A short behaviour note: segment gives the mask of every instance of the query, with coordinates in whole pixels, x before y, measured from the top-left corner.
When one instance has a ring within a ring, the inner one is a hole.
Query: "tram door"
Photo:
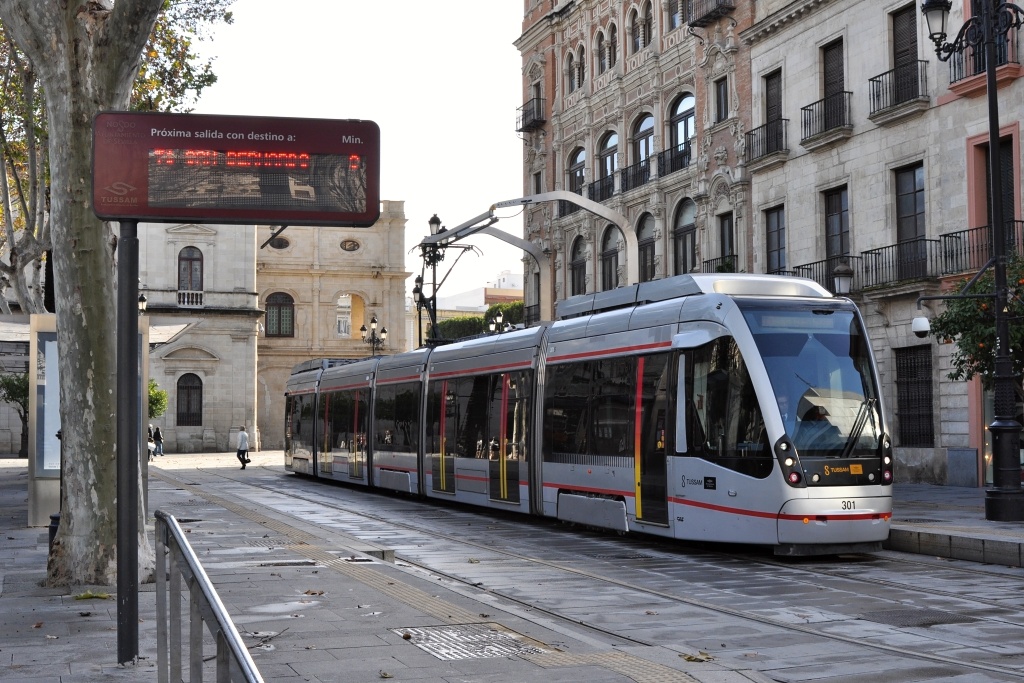
[[[637,365],[637,385],[634,422],[635,435],[634,442],[637,480],[636,501],[636,518],[645,522],[660,524],[668,524],[667,487],[667,437],[669,409],[668,388],[671,368],[670,353],[639,357]]]
[[[519,483],[521,462],[525,468],[526,427],[528,418],[526,397],[524,392],[528,390],[528,385],[521,373],[504,373],[492,377],[488,423],[489,495],[490,500],[512,503],[520,503]]]

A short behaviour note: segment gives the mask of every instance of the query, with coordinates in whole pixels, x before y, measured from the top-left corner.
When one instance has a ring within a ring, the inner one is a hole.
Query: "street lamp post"
[[[382,327],[380,333],[377,332],[378,320],[374,315],[370,321],[370,327],[369,334],[365,324],[360,327],[361,338],[366,343],[371,345],[372,351],[372,355],[375,357],[379,348],[383,347],[386,341],[388,333],[386,327]]]
[[[979,0],[980,14],[970,18],[965,22],[952,42],[946,42],[948,17],[952,5],[951,0],[924,0],[921,7],[939,59],[945,63],[955,53],[963,54],[969,47],[974,53],[983,46],[985,63],[989,129],[989,150],[990,200],[992,228],[994,285],[994,309],[996,340],[994,384],[994,420],[988,427],[992,435],[993,465],[993,487],[986,490],[985,511],[986,519],[1000,521],[1024,521],[1024,492],[1021,488],[1021,472],[1019,447],[1021,426],[1015,419],[1015,390],[1010,351],[1010,340],[1007,304],[1006,245],[999,147],[999,124],[996,75],[997,65],[997,36],[1009,41],[1009,32],[1024,24],[1024,10],[1013,4],[996,0]]]

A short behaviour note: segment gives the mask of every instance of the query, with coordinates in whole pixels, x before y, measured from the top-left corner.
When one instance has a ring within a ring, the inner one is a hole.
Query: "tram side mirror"
[[[912,319],[912,332],[919,338],[924,338],[928,336],[930,332],[930,322],[927,317],[919,316]]]

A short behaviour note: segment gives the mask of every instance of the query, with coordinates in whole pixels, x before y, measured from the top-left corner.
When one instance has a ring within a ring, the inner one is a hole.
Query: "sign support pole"
[[[116,449],[117,471],[117,654],[119,664],[134,662],[139,655],[138,632],[138,537],[139,415],[137,399],[139,380],[138,292],[139,260],[138,221],[121,221],[117,251],[117,383],[117,445]]]

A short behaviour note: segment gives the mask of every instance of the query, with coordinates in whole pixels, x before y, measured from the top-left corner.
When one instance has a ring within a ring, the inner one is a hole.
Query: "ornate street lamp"
[[[962,54],[969,48],[975,55],[979,49],[984,48],[989,127],[989,165],[993,255],[988,265],[993,266],[995,290],[993,294],[996,341],[994,384],[994,420],[988,427],[992,435],[993,465],[993,487],[986,490],[985,511],[986,519],[1000,521],[1024,521],[1024,492],[1021,488],[1021,473],[1019,443],[1021,426],[1015,419],[1016,396],[1010,351],[1010,339],[1007,303],[1008,295],[1006,272],[1006,243],[1002,186],[1004,181],[1000,168],[998,107],[996,73],[997,67],[997,40],[1009,41],[1009,32],[1024,24],[1024,10],[1013,4],[996,0],[980,0],[974,6],[979,7],[980,15],[970,17],[963,25],[952,42],[946,42],[948,17],[952,4],[950,0],[925,0],[921,6],[939,60],[947,62],[954,53]]]
[[[503,315],[502,311],[498,310],[494,318],[488,323],[490,333],[500,332],[502,331]]]
[[[366,343],[371,345],[372,349],[372,355],[375,357],[379,348],[383,347],[386,341],[388,333],[386,327],[382,327],[379,335],[377,332],[378,321],[375,315],[370,319],[370,327],[369,334],[365,324],[360,327],[361,338]]]
[[[852,290],[852,284],[854,275],[854,271],[844,259],[833,269],[834,289],[834,293],[843,296],[849,295]]]

